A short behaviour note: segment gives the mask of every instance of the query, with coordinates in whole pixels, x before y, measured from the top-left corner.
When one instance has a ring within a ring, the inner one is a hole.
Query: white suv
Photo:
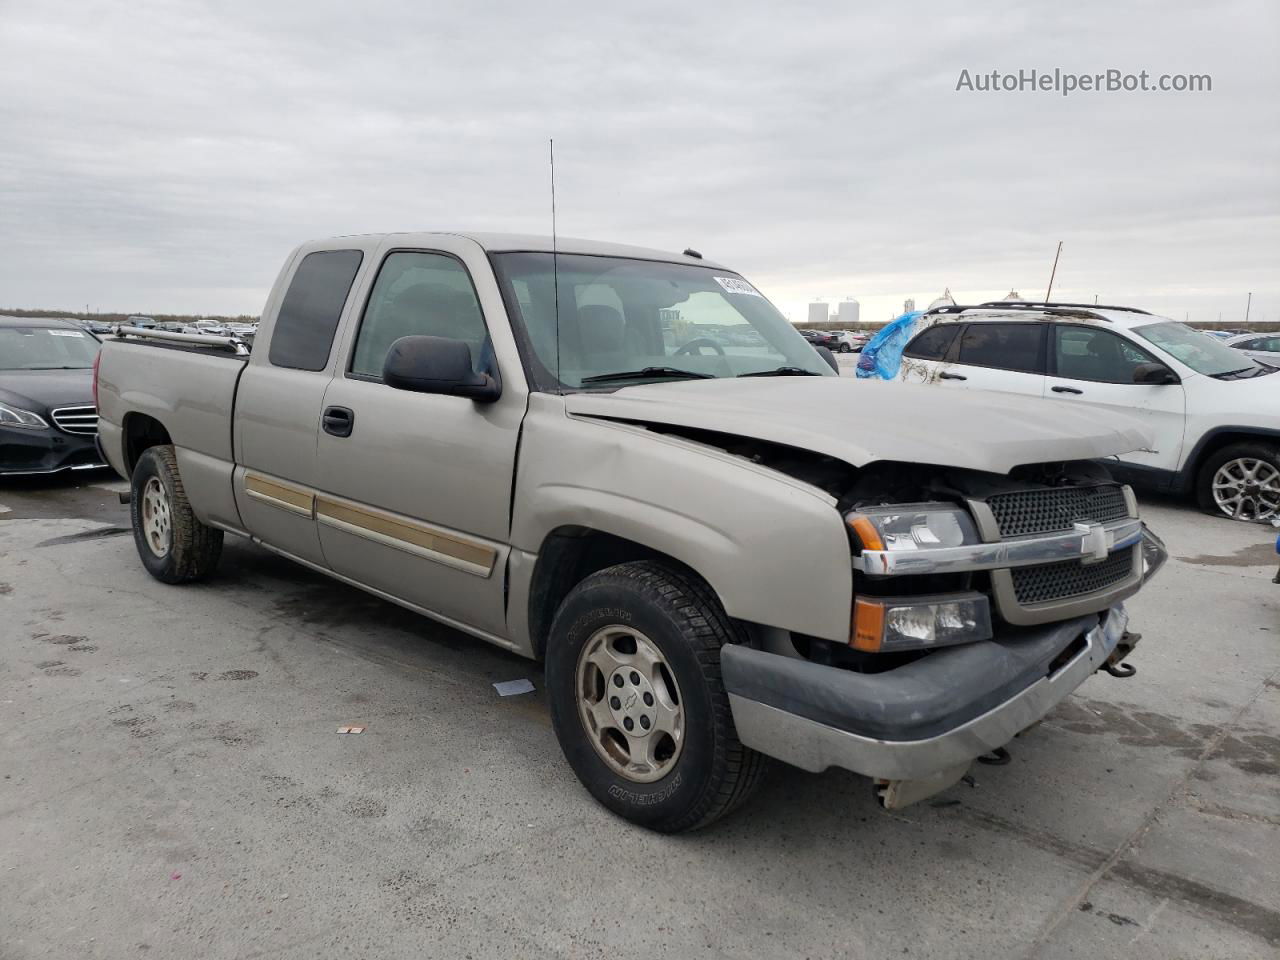
[[[943,306],[922,316],[923,327],[906,346],[897,379],[935,384],[942,389],[981,389],[1040,397],[1138,416],[1154,440],[1150,447],[1107,462],[1113,473],[1137,485],[1170,492],[1194,493],[1203,509],[1242,520],[1265,521],[1280,516],[1280,377],[1278,371],[1184,324],[1132,308],[1075,304],[1002,301],[973,306]]]

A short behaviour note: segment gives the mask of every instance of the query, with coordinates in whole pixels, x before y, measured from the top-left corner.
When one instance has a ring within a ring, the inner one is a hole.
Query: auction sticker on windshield
[[[721,277],[717,276],[713,277],[726,292],[731,293],[761,297],[763,296],[748,282],[740,278],[734,277]]]

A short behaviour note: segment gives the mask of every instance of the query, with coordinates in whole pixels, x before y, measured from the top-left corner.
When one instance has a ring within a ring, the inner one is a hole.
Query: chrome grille
[[[98,416],[94,405],[80,405],[59,408],[52,410],[51,414],[54,424],[60,429],[68,433],[78,435],[95,436],[98,431]]]
[[[1105,560],[1092,564],[1086,564],[1078,560],[1073,560],[1029,567],[1015,568],[1011,571],[1014,591],[1017,602],[1022,605],[1031,605],[1083,596],[1102,591],[1119,583],[1131,575],[1134,569],[1134,547],[1114,552]]]
[[[1006,538],[1071,530],[1076,522],[1108,523],[1128,517],[1129,509],[1122,487],[1116,483],[1097,485],[1061,487],[1028,490],[990,496],[986,502],[995,517],[1001,537]]]

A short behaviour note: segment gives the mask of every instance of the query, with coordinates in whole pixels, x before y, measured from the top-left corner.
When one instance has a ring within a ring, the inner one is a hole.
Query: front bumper
[[[819,772],[833,766],[885,780],[921,780],[953,769],[1008,743],[1015,735],[1038,721],[1107,661],[1124,635],[1128,617],[1120,604],[1100,614],[1091,614],[1048,626],[1018,630],[994,640],[943,649],[889,672],[862,674],[737,645],[726,645],[721,652],[722,672],[739,738],[744,745],[809,771]]]
[[[11,476],[55,474],[63,471],[100,468],[106,465],[97,448],[94,436],[67,433],[53,428],[41,429],[0,428],[0,475]]]

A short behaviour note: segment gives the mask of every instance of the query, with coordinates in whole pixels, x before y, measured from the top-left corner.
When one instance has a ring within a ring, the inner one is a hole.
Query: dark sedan
[[[50,474],[66,470],[88,469],[104,465],[96,448],[97,416],[92,390],[92,368],[101,342],[85,329],[66,321],[0,317],[0,475]]]
[[[801,336],[815,346],[823,346],[832,349],[838,345],[837,337],[829,331],[821,330],[804,329],[800,330]]]

